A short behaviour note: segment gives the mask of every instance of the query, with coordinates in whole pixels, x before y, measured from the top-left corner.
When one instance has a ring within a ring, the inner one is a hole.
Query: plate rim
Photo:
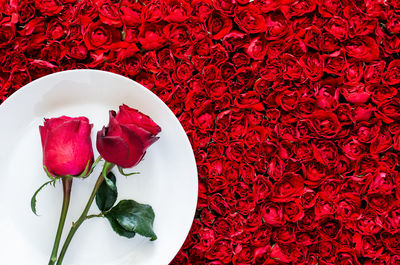
[[[7,106],[11,104],[26,91],[31,91],[34,84],[50,78],[56,78],[60,75],[68,74],[88,72],[95,74],[107,75],[111,78],[123,79],[129,83],[133,86],[138,86],[145,93],[147,93],[155,100],[160,104],[165,106],[170,115],[172,115],[174,120],[177,122],[179,129],[183,132],[185,136],[183,140],[187,143],[192,151],[190,156],[194,164],[192,169],[195,174],[196,180],[194,181],[196,193],[195,200],[193,201],[192,208],[190,215],[191,217],[191,221],[187,228],[185,232],[186,236],[179,245],[181,245],[176,250],[172,251],[173,255],[170,259],[167,264],[168,264],[174,259],[181,249],[190,233],[191,228],[194,222],[195,217],[197,210],[198,199],[199,193],[198,189],[199,185],[199,177],[198,172],[197,163],[194,152],[193,147],[185,130],[181,123],[177,117],[165,102],[161,100],[158,96],[149,89],[132,79],[122,75],[112,72],[102,70],[92,69],[70,69],[56,72],[43,76],[28,83],[23,86],[17,90],[12,94],[5,99],[0,105],[0,114],[7,111]],[[95,148],[95,145],[92,146]]]

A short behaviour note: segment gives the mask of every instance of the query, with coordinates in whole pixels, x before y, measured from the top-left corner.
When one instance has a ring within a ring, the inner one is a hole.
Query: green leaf
[[[103,182],[100,186],[97,192],[96,197],[96,203],[98,207],[102,212],[110,210],[116,201],[117,199],[118,193],[116,190],[112,190],[107,184],[106,182]],[[115,175],[111,172],[110,171],[106,177],[112,181],[115,186],[116,184],[116,180]]]
[[[104,164],[102,172],[102,174],[104,178],[105,182],[111,190],[117,192],[117,189],[114,183],[107,177],[107,172],[115,165],[112,163],[110,163],[106,161]]]
[[[53,184],[54,187],[56,179],[54,179],[45,183],[37,189],[33,196],[32,195],[31,202],[31,209],[34,214],[37,215],[36,206],[36,201],[37,203],[36,197],[38,194],[42,189],[43,188],[47,185],[49,184]]]
[[[121,174],[125,176],[131,176],[129,175],[139,174],[139,172],[126,173],[124,172],[122,167],[118,166],[118,169]]]
[[[136,234],[135,232],[132,232],[124,229],[113,217],[109,216],[106,215],[106,217],[109,221],[111,225],[111,226],[115,232],[121,236],[129,238],[133,238]]]
[[[151,205],[141,204],[133,200],[122,200],[108,212],[105,215],[109,221],[111,219],[115,221],[123,228],[127,231],[134,232],[146,237],[149,237],[151,241],[156,240],[157,237],[153,230],[153,226],[155,215]]]

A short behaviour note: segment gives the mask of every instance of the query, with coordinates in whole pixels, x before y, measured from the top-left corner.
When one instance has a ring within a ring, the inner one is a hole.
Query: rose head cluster
[[[47,1],[3,1],[0,5],[0,43],[2,68],[0,72],[0,96],[2,100],[26,83],[51,72],[77,68],[95,68],[114,72],[130,77],[155,92],[176,114],[189,136],[196,156],[199,175],[199,197],[196,217],[189,236],[172,264],[212,265],[229,264],[239,265],[256,264],[342,264],[400,264],[400,179],[399,172],[400,130],[400,2],[396,0],[211,0],[141,0],[137,1],[87,0],[51,0]],[[99,135],[100,149],[106,158],[111,151],[119,154],[113,161],[126,166],[135,164],[158,132],[158,128],[147,122],[146,117],[132,118],[129,110],[122,108],[118,113],[110,112],[110,124]],[[133,143],[142,145],[141,151],[130,150]],[[83,162],[75,172],[82,170]]]

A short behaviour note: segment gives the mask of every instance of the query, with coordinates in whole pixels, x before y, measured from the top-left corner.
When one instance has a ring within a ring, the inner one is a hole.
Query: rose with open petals
[[[151,118],[135,109],[123,105],[119,107],[119,112],[110,111],[110,118],[108,127],[105,127],[97,133],[97,148],[101,156],[107,161],[115,164],[123,168],[129,168],[138,164],[144,156],[146,149],[159,138],[155,136],[162,130]]]
[[[51,175],[56,176],[63,176],[70,175],[74,176],[79,175],[92,165],[94,160],[91,140],[90,135],[93,124],[89,124],[89,120],[85,117],[72,118],[64,116],[57,118],[45,119],[43,126],[39,126],[43,151],[43,164]]]

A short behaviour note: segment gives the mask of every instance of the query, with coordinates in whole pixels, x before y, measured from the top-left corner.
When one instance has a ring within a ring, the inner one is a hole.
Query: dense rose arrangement
[[[55,71],[76,68],[96,68],[120,73],[140,82],[163,99],[179,118],[190,138],[196,155],[200,179],[199,200],[197,213],[191,232],[173,264],[395,264],[400,262],[399,235],[400,230],[399,208],[400,192],[398,175],[400,142],[400,59],[400,3],[395,0],[195,0],[146,0],[132,1],[58,0],[29,2],[1,1],[0,42],[2,68],[0,72],[0,96],[3,100],[21,86],[36,78]]]
[[[133,167],[141,161],[148,147],[160,138],[157,135],[161,132],[161,128],[148,116],[136,110],[125,105],[121,105],[118,112],[111,110],[110,115],[109,125],[98,132],[96,145],[100,155],[94,162],[93,150],[91,139],[91,131],[93,126],[86,117],[78,117],[74,118],[63,116],[57,118],[45,119],[43,126],[39,126],[43,152],[43,168],[51,180],[42,185],[35,193],[31,201],[32,210],[36,215],[36,197],[43,187],[49,184],[55,185],[58,180],[62,180],[64,196],[59,224],[51,256],[48,265],[61,265],[69,245],[74,235],[80,226],[85,220],[96,217],[104,217],[108,219],[113,230],[121,236],[131,238],[138,234],[156,241],[157,237],[153,230],[153,224],[155,215],[151,205],[141,204],[133,200],[122,200],[115,205],[118,195],[115,176],[111,171],[113,167],[117,166],[121,174],[128,176],[136,173],[125,174],[123,169]],[[73,223],[60,252],[58,251],[71,196],[72,183],[74,178],[87,178],[101,160],[104,160],[103,168],[86,205],[80,217]],[[101,212],[96,215],[89,215],[88,213],[94,200]]]

